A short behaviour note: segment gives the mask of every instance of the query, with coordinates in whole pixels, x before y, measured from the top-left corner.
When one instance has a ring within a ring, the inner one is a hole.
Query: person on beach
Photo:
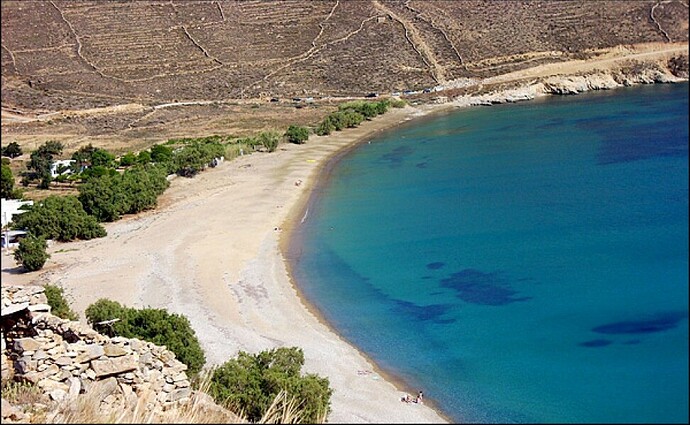
[[[410,403],[411,401],[411,396],[408,394],[410,393],[406,393],[402,400],[403,401],[407,403]]]
[[[423,392],[420,390],[417,397],[416,402],[420,404],[423,404]]]

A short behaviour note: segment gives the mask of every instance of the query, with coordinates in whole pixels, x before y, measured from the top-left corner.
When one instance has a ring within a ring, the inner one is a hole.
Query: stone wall
[[[175,359],[175,354],[163,347],[136,339],[105,336],[78,322],[61,319],[51,314],[42,286],[8,287],[2,285],[2,382],[10,380],[35,384],[55,402],[72,402],[81,394],[96,395],[100,402],[100,411],[107,413],[136,405],[151,412],[162,412],[189,402],[192,393],[186,365]]]

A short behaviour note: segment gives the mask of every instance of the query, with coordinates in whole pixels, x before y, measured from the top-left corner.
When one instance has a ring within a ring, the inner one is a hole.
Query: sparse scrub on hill
[[[125,307],[117,302],[105,299],[100,299],[86,309],[85,314],[88,322],[97,330],[110,336],[122,336],[128,338],[136,338],[148,341],[158,345],[163,345],[173,352],[178,360],[187,365],[189,376],[196,376],[205,363],[205,356],[195,332],[187,318],[182,315],[169,313],[164,309],[156,309],[150,308],[138,309]],[[98,326],[97,323],[113,319],[121,319],[108,326]]]
[[[61,318],[71,320],[78,320],[77,314],[73,311],[71,309],[63,294],[63,289],[55,285],[47,284],[44,293],[46,296],[48,305],[50,305],[52,314]]]
[[[79,188],[79,200],[82,204],[85,211],[100,221],[116,221],[124,214],[134,214],[156,206],[158,196],[163,193],[169,185],[166,169],[162,166],[150,164],[134,166],[121,174],[109,175],[88,178]]]
[[[24,206],[25,212],[13,217],[12,225],[13,229],[23,229],[36,236],[63,242],[71,241],[76,239],[87,240],[106,236],[106,231],[93,216],[89,216],[78,199],[71,195],[65,196],[51,195],[46,198],[31,205]]]
[[[15,250],[14,255],[15,260],[23,266],[28,272],[40,270],[50,256],[46,251],[47,249],[47,244],[44,238],[29,234],[20,240],[18,248]]]
[[[296,144],[301,144],[307,141],[309,137],[309,129],[305,127],[296,125],[290,125],[286,131],[284,135],[287,138],[288,142]]]
[[[394,99],[390,101],[390,106],[396,108],[402,108],[406,106],[407,104],[408,103],[404,100],[400,99]]]
[[[297,400],[300,406],[300,422],[309,423],[323,423],[330,410],[330,398],[332,394],[328,379],[314,374],[301,375],[301,369],[304,363],[304,353],[299,347],[282,347],[265,351],[253,355],[241,350],[236,358],[229,360],[213,370],[208,393],[220,404],[232,410],[243,412],[250,421],[254,422],[261,419],[271,407],[273,400],[283,391],[287,400]]]

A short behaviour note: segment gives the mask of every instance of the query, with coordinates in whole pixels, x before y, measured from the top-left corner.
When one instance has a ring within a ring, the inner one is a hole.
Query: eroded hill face
[[[154,104],[179,101],[302,96],[362,96],[370,92],[384,93],[433,87],[461,78],[483,78],[540,64],[585,57],[591,49],[644,42],[688,41],[688,6],[686,0],[656,1],[596,1],[570,2],[540,1],[353,0],[312,1],[308,0],[278,1],[2,1],[2,107],[22,111],[48,111],[102,107],[129,103]]]

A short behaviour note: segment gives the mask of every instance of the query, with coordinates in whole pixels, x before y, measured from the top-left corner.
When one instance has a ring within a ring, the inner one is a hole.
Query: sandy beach
[[[386,128],[438,108],[408,108],[396,109],[361,126],[326,137],[313,136],[303,145],[281,144],[276,152],[246,155],[204,172],[192,179],[176,178],[161,198],[158,209],[105,225],[109,236],[100,239],[52,245],[49,250],[52,256],[41,271],[24,274],[11,273],[15,261],[3,253],[3,284],[49,282],[63,287],[72,307],[82,317],[87,306],[101,298],[112,299],[129,306],[162,308],[188,317],[204,348],[208,364],[219,364],[236,355],[239,350],[254,352],[281,346],[301,346],[306,357],[304,371],[327,376],[334,391],[329,423],[435,423],[448,421],[429,406],[403,403],[399,399],[407,389],[414,395],[417,390],[398,387],[384,378],[371,362],[326,326],[305,306],[291,282],[279,246],[291,214],[305,201],[321,167],[335,153]]]

